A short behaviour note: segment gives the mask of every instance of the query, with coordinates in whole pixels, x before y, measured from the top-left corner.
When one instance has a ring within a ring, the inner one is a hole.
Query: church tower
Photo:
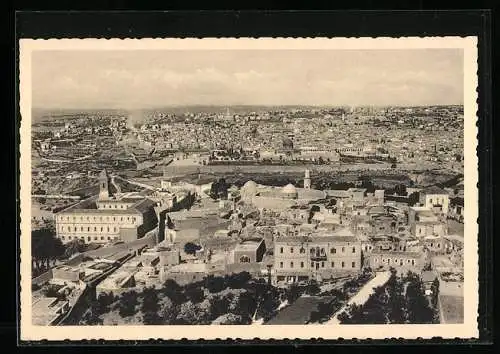
[[[311,187],[310,171],[306,169],[305,171],[304,182],[304,189],[310,189]]]
[[[99,195],[99,199],[108,199],[110,195],[109,194],[109,178],[106,169],[103,169],[99,176],[99,189],[100,187]]]

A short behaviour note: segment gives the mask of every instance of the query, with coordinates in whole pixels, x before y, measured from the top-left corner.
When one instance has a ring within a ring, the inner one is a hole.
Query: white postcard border
[[[20,275],[20,340],[84,340],[95,339],[118,340],[142,340],[153,339],[176,340],[185,338],[194,340],[201,339],[311,339],[315,338],[332,339],[368,339],[403,338],[408,339],[440,337],[445,338],[478,338],[478,206],[478,161],[476,152],[477,146],[477,37],[403,37],[397,38],[382,37],[378,38],[259,38],[151,39],[52,39],[48,40],[24,39],[19,40],[20,59],[19,63],[20,77],[20,111],[21,115],[20,132],[20,188],[21,226],[20,244],[21,252]],[[408,325],[285,325],[157,326],[36,326],[31,323],[31,261],[30,257],[31,241],[31,167],[31,55],[33,51],[44,50],[233,50],[274,50],[381,49],[407,49],[412,48],[462,48],[464,52],[464,199],[466,214],[464,224],[464,324]]]

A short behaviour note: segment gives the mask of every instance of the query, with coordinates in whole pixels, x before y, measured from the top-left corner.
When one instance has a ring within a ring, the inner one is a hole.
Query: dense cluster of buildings
[[[40,157],[40,171],[33,174],[38,191],[53,183],[52,176],[62,175],[66,181],[85,180],[89,185],[77,186],[86,193],[60,196],[69,199],[53,210],[40,215],[32,222],[41,223],[53,216],[56,237],[66,244],[75,241],[100,245],[96,253],[81,254],[52,269],[47,277],[36,282],[54,287],[57,296],[35,296],[34,307],[40,315],[39,323],[52,324],[60,320],[74,304],[77,294],[87,287],[95,287],[96,293],[112,293],[116,295],[128,290],[148,286],[160,286],[170,279],[182,284],[203,280],[208,275],[224,275],[246,271],[279,287],[357,275],[365,269],[411,271],[421,274],[430,270],[444,281],[463,281],[463,235],[458,235],[450,225],[463,222],[464,206],[460,188],[442,189],[437,186],[412,188],[408,193],[417,195],[416,199],[390,196],[383,185],[370,190],[361,186],[342,189],[319,189],[310,170],[306,169],[300,183],[272,186],[248,180],[228,188],[227,198],[211,194],[215,178],[170,179],[163,176],[126,179],[117,175],[116,171],[137,171],[140,165],[186,161],[199,165],[248,161],[257,163],[266,160],[282,162],[307,161],[335,164],[345,158],[384,160],[410,164],[425,157],[429,163],[460,170],[462,166],[461,123],[455,123],[462,113],[460,107],[398,109],[362,109],[273,111],[258,113],[220,115],[200,113],[177,115],[156,114],[147,122],[133,125],[125,115],[118,119],[94,120],[86,128],[79,119],[34,137]],[[98,156],[109,168],[96,175]],[[60,162],[75,153],[78,161],[67,164]],[[121,192],[120,183],[125,183],[131,191]]]

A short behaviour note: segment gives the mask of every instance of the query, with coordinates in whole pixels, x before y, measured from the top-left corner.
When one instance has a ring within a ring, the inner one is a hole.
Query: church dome
[[[290,197],[296,197],[298,193],[297,194],[297,190],[294,185],[290,184],[288,184],[282,188],[282,193],[287,196]]]
[[[257,185],[254,181],[250,180],[249,180],[242,186],[241,190],[241,194],[245,196],[255,196],[257,193]]]

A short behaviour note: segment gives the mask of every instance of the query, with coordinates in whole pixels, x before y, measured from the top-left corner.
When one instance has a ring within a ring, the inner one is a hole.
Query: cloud
[[[461,103],[463,95],[463,56],[455,50],[427,51],[374,51],[227,51],[123,52],[40,52],[33,56],[33,105],[39,107],[97,107],[102,106],[133,107],[196,104],[332,104],[437,104]]]

